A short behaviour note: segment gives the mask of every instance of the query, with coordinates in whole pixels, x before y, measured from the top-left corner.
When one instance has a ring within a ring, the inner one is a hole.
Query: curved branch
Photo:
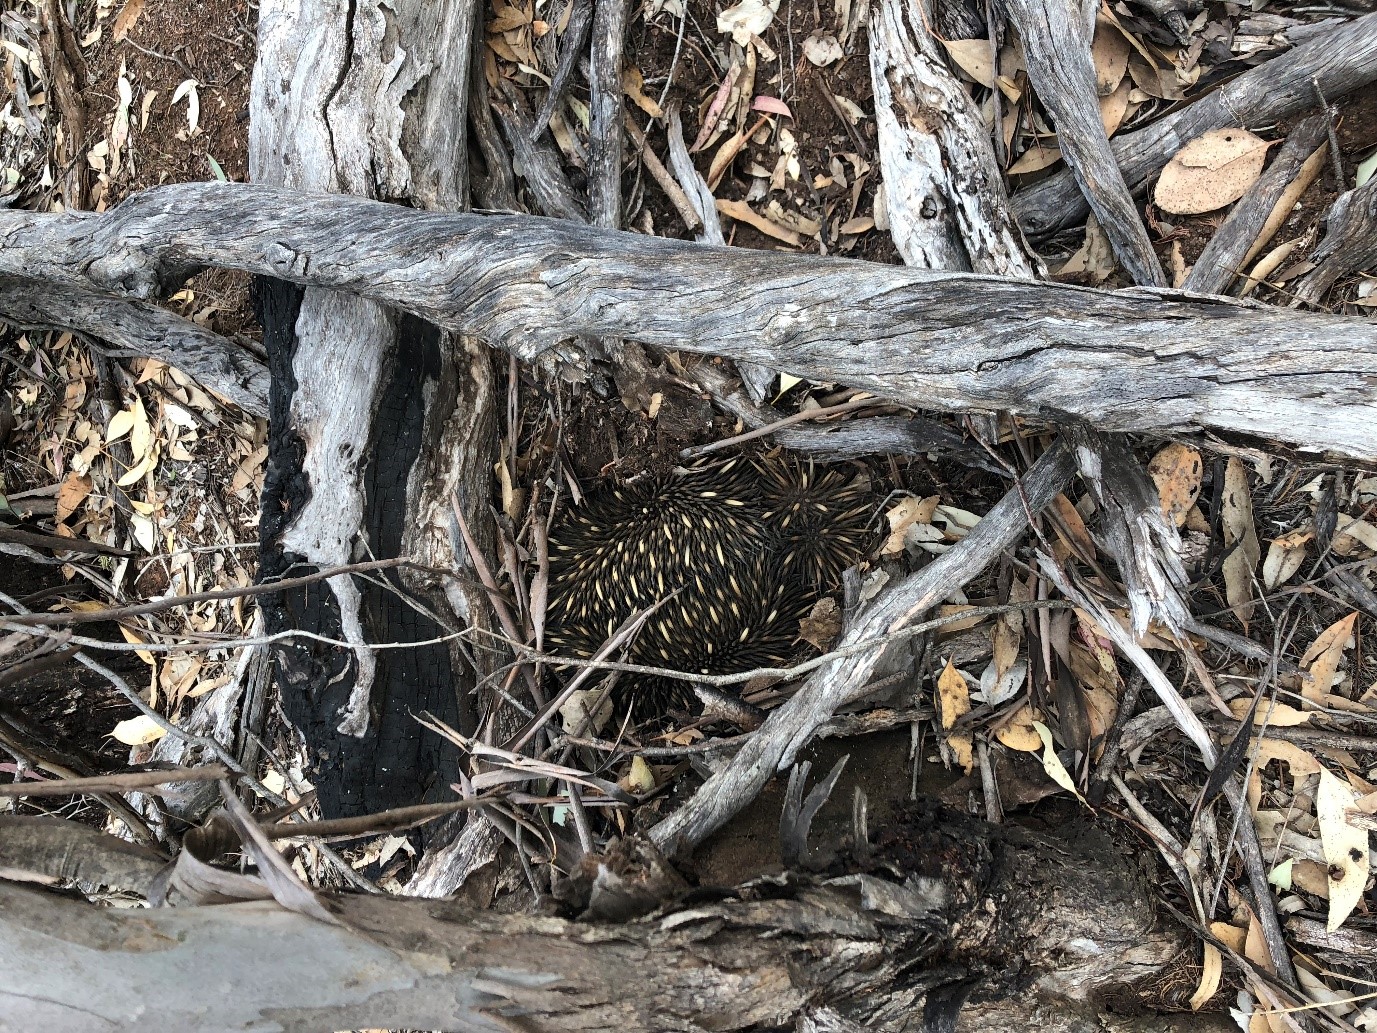
[[[0,212],[0,274],[40,276],[66,287],[123,291],[140,299],[156,296],[202,265],[222,266],[360,294],[487,340],[527,360],[575,336],[624,337],[659,346],[724,355],[868,390],[908,406],[999,411],[1056,420],[1069,414],[1106,430],[1172,432],[1201,427],[1369,461],[1377,457],[1377,326],[1366,320],[1287,311],[1180,292],[1136,290],[1117,293],[971,274],[955,274],[702,245],[532,218],[424,213],[356,198],[233,184],[182,184],[145,191],[101,217]]]
[[[121,353],[152,357],[178,368],[252,415],[266,417],[269,375],[264,363],[234,342],[151,302],[122,298],[76,284],[64,286],[24,276],[0,275],[0,320],[26,327],[56,327],[83,333]]]
[[[1370,14],[1354,20],[1243,73],[1215,91],[1137,131],[1118,135],[1110,144],[1129,189],[1137,190],[1189,141],[1211,130],[1231,126],[1254,129],[1315,106],[1319,101],[1316,91],[1331,101],[1377,79],[1377,14]],[[1013,209],[1024,231],[1038,239],[1082,222],[1090,209],[1073,176],[1064,170],[1018,193],[1012,199]]]

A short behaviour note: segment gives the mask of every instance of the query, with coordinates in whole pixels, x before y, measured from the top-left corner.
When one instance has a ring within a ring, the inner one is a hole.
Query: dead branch
[[[1342,277],[1377,263],[1377,176],[1360,187],[1344,192],[1336,199],[1327,215],[1325,236],[1312,257],[1319,262],[1318,266],[1305,276],[1297,290],[1297,297],[1305,303],[1318,304],[1330,287]]]
[[[183,184],[146,191],[99,218],[0,212],[0,274],[24,273],[63,286],[152,298],[179,284],[198,266],[217,265],[352,292],[501,345],[527,361],[571,336],[627,336],[650,344],[730,356],[868,390],[911,407],[1005,411],[1050,419],[1069,413],[1108,431],[1174,431],[1201,427],[1364,460],[1377,458],[1377,329],[1370,321],[1280,310],[1173,292],[1106,292],[1070,286],[721,248],[529,218],[424,213],[350,197],[314,195],[237,184]]]
[[[869,26],[871,75],[874,87],[879,150],[886,192],[886,209],[894,241],[906,264],[912,267],[988,273],[1032,278],[1038,272],[1010,215],[1008,200],[984,123],[962,84],[951,74],[921,16],[920,7],[893,0],[879,0],[871,10]]]
[[[1056,126],[1058,144],[1065,162],[1123,266],[1137,285],[1164,286],[1168,285],[1143,222],[1116,162],[1100,115],[1090,41],[1092,26],[1086,25],[1084,12],[1091,9],[1062,0],[1002,0],[1002,7],[1019,33],[1034,90]]]
[[[74,331],[93,339],[112,357],[147,356],[175,365],[203,385],[256,416],[267,415],[268,373],[263,363],[253,354],[229,340],[150,302],[115,297],[105,292],[35,282],[26,277],[0,275],[0,319],[22,327],[57,328]]]
[[[1266,171],[1242,199],[1235,204],[1200,256],[1183,286],[1186,290],[1216,294],[1225,293],[1240,273],[1248,255],[1284,193],[1311,155],[1326,139],[1328,116],[1319,113],[1303,121],[1292,130],[1283,146]]]

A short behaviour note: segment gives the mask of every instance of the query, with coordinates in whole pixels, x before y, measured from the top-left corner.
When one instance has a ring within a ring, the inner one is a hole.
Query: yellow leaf
[[[644,92],[644,82],[641,70],[633,66],[625,69],[622,77],[624,94],[628,97],[649,116],[653,118],[662,117],[663,112],[657,101],[647,96]]]
[[[107,444],[119,439],[129,432],[134,425],[135,419],[134,413],[130,410],[120,410],[111,420],[106,432],[105,440]]]
[[[1212,943],[1205,942],[1202,969],[1198,987],[1190,999],[1189,1004],[1192,1011],[1197,1011],[1214,996],[1218,990],[1222,974],[1222,954]]]
[[[145,455],[129,469],[116,481],[120,487],[126,487],[139,481],[155,463],[156,457],[151,454]]]
[[[131,408],[134,417],[134,421],[130,435],[130,445],[135,462],[147,456],[152,440],[152,428],[141,401],[137,398]]]
[[[166,734],[165,730],[150,717],[142,715],[119,722],[110,734],[118,741],[129,746],[143,745],[157,740]]]
[[[136,645],[147,644],[147,639],[119,623],[118,628],[128,644]],[[136,650],[136,655],[151,667],[156,667],[156,662],[154,656],[151,652],[143,650]]]
[[[1069,773],[1056,754],[1052,737],[1049,728],[1040,721],[1034,721],[1032,725],[1043,746],[1041,761],[1046,772],[1053,781],[1076,796],[1078,800],[1084,801]]]
[[[973,741],[970,733],[953,731],[954,725],[960,717],[970,711],[969,689],[964,678],[949,660],[938,680],[936,699],[940,725],[947,734],[946,741],[956,761],[961,764],[965,772],[969,774],[973,767]]]
[[[1357,795],[1350,786],[1322,767],[1316,801],[1316,810],[1325,860],[1329,866],[1329,908],[1327,930],[1332,933],[1340,927],[1360,900],[1368,877],[1369,861],[1368,833],[1349,822],[1345,811],[1354,803]]]
[[[995,735],[999,742],[1008,748],[1023,752],[1036,753],[1042,745],[1043,741],[1033,725],[1039,713],[1026,703],[1014,714],[1012,718],[995,730]]]
[[[1314,715],[1313,711],[1304,712],[1285,704],[1264,702],[1260,703],[1253,720],[1254,725],[1259,727],[1265,724],[1271,727],[1287,727],[1308,723]],[[1229,702],[1229,707],[1234,716],[1241,720],[1246,716],[1252,701],[1248,698],[1238,698]]]
[[[1224,922],[1210,922],[1210,930],[1212,934],[1234,952],[1240,954],[1244,951],[1246,931],[1242,929]]]

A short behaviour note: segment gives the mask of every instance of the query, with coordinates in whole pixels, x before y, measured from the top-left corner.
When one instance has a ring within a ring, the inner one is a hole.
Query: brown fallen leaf
[[[1179,443],[1172,443],[1160,450],[1148,463],[1148,472],[1156,486],[1162,511],[1179,529],[1185,522],[1186,516],[1199,496],[1203,471],[1201,455],[1195,448]]]
[[[142,15],[145,7],[145,0],[127,0],[117,15],[112,25],[112,38],[114,42],[122,42],[134,28]]]
[[[1222,512],[1222,523],[1225,545],[1232,550],[1222,564],[1227,601],[1241,619],[1246,620],[1253,595],[1253,573],[1260,558],[1260,547],[1254,527],[1253,510],[1245,466],[1236,456],[1228,460],[1225,473]]]
[[[1162,210],[1175,214],[1198,214],[1217,210],[1243,196],[1262,173],[1269,143],[1243,129],[1229,128],[1208,132],[1187,144],[1164,167],[1154,191],[1154,201]]]

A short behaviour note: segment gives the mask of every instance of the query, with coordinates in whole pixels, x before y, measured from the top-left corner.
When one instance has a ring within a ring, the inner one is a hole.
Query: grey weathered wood
[[[589,216],[594,225],[614,229],[621,229],[622,215],[621,179],[623,159],[623,125],[622,50],[627,21],[627,0],[592,0],[594,8],[590,81],[590,111]]]
[[[1282,195],[1310,156],[1327,139],[1328,117],[1321,113],[1306,119],[1293,128],[1284,145],[1260,178],[1234,206],[1199,257],[1183,285],[1184,289],[1201,293],[1224,294],[1240,274],[1246,257]]]
[[[683,805],[651,829],[650,836],[666,853],[685,853],[706,839],[751,801],[775,774],[791,765],[818,727],[843,706],[865,696],[867,682],[885,653],[881,645],[864,652],[836,657],[814,671],[787,702],[770,713],[757,733]],[[1065,488],[1075,470],[1069,447],[1059,441],[1033,465],[1017,486],[988,511],[967,537],[920,571],[885,589],[843,634],[834,649],[843,650],[886,638],[921,620],[926,613],[969,582],[1023,535],[1029,520]]]
[[[1186,143],[1208,131],[1229,126],[1257,128],[1319,104],[1315,86],[1329,102],[1377,79],[1377,14],[1364,15],[1244,73],[1213,92],[1139,130],[1117,136],[1111,146],[1126,183],[1136,191]],[[1030,236],[1041,237],[1081,223],[1089,209],[1072,175],[1064,170],[1014,195],[1012,204],[1020,224]]]
[[[153,297],[203,264],[225,266],[364,295],[500,345],[527,360],[570,337],[621,335],[654,345],[724,355],[862,388],[915,408],[1000,410],[1049,419],[1070,413],[1106,430],[1173,431],[1200,427],[1368,461],[1377,457],[1377,328],[1371,321],[1283,310],[1170,291],[1107,292],[1063,285],[714,247],[517,216],[440,215],[334,195],[311,196],[239,184],[180,184],[143,192],[101,217],[0,212],[0,274],[40,276],[63,285]]]
[[[1325,236],[1312,257],[1320,264],[1303,278],[1297,290],[1297,298],[1305,303],[1318,304],[1330,287],[1342,277],[1377,264],[1377,175],[1362,186],[1345,192],[1336,199],[1327,215]]]
[[[572,8],[564,34],[560,41],[559,59],[544,100],[535,118],[531,131],[534,136],[543,133],[555,109],[567,92],[588,40],[589,31],[593,22],[594,0],[570,0]]]
[[[806,879],[769,880],[720,899],[668,906],[661,915],[616,923],[506,914],[445,902],[378,896],[321,895],[340,924],[317,921],[266,900],[206,906],[114,910],[0,881],[0,1026],[9,1031],[60,1030],[69,1033],[176,1030],[180,1033],[288,1029],[298,1033],[376,1027],[495,1033],[511,1029],[514,1016],[526,1031],[740,1030],[792,1026],[818,1008],[838,1009],[863,1028],[898,1033],[922,1012],[928,993],[974,973],[981,979],[984,1021],[1006,1023],[1033,1010],[1060,1011],[1104,986],[1150,977],[1185,949],[1189,935],[1155,915],[1146,879],[1102,833],[1083,829],[1071,854],[1062,838],[1014,829],[1001,833],[958,816],[946,827],[926,827],[921,871],[902,884],[880,876],[854,876],[829,883]],[[1076,943],[1074,967],[1066,964],[1068,942]]]
[[[76,331],[108,346],[111,357],[149,356],[177,367],[206,387],[256,416],[267,414],[268,373],[261,360],[245,348],[158,305],[71,286],[61,286],[22,276],[0,276],[0,320],[23,327],[56,328]]]
[[[1010,213],[1008,200],[984,123],[963,86],[949,71],[916,5],[897,0],[876,0],[870,14],[870,61],[887,216],[896,248],[909,266],[956,271],[973,270],[1001,275],[1031,277],[1039,271],[1036,261],[1030,257]]]
[[[538,211],[546,216],[588,222],[585,206],[568,181],[561,159],[550,142],[534,131],[522,99],[511,86],[503,81],[504,97],[492,101],[493,112],[500,121],[508,144],[511,148],[513,169],[523,180]]]
[[[1137,285],[1166,286],[1167,281],[1132,196],[1117,165],[1100,114],[1091,46],[1093,23],[1087,26],[1083,11],[1070,0],[1001,0],[1001,5],[1020,37],[1031,81],[1039,100],[1052,118],[1063,158],[1121,263]]]

